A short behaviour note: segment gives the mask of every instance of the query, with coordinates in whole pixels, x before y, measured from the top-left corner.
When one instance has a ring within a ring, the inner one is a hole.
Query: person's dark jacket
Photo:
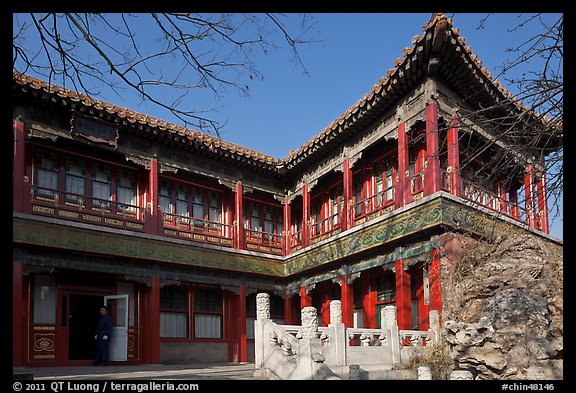
[[[98,339],[102,339],[104,335],[105,336],[111,337],[112,329],[112,320],[109,314],[101,317],[98,323],[96,334]]]

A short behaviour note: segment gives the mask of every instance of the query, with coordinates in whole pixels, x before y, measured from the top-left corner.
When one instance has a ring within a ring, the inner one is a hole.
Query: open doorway
[[[68,344],[69,360],[92,360],[95,358],[96,343],[94,336],[100,316],[99,311],[103,304],[103,296],[81,294],[69,294],[69,342]]]

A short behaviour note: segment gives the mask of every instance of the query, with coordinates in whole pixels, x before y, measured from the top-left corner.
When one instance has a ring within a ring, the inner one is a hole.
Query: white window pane
[[[33,320],[35,324],[54,324],[56,317],[56,311],[57,293],[55,277],[46,275],[34,275],[34,288],[33,311]]]
[[[121,295],[122,294],[129,294],[129,326],[134,326],[135,316],[135,291],[133,283],[127,283],[119,282],[117,285],[117,294]]]
[[[221,325],[222,317],[221,315],[195,314],[195,337],[197,338],[218,339],[222,338],[222,329]]]
[[[160,336],[167,338],[188,338],[188,313],[162,312],[160,314]]]
[[[255,322],[255,317],[252,317],[248,316],[246,320],[246,335],[247,339],[255,339],[255,326],[254,328]]]

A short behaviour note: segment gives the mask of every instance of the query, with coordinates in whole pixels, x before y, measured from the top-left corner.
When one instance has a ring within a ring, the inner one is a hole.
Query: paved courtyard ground
[[[91,367],[17,368],[12,369],[14,373],[34,373],[34,380],[47,380],[64,379],[71,380],[94,379],[131,379],[148,380],[179,379],[202,380],[244,380],[253,379],[254,364],[250,363],[244,364],[231,364],[200,365],[145,365],[123,366]]]

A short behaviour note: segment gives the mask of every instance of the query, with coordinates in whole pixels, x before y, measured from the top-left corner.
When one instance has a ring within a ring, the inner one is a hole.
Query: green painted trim
[[[204,248],[198,246],[177,244],[151,239],[145,239],[123,234],[99,232],[87,229],[70,227],[63,225],[33,221],[19,218],[13,218],[13,242],[17,243],[78,251],[102,255],[109,255],[129,258],[133,258],[187,265],[278,276],[284,276],[284,262],[263,257],[249,256],[236,253]]]
[[[442,202],[440,197],[425,204],[420,205],[367,227],[363,230],[355,232],[307,251],[295,257],[289,258],[286,263],[286,275],[290,275],[323,265],[353,254],[375,248],[383,244],[437,225],[442,224]]]

